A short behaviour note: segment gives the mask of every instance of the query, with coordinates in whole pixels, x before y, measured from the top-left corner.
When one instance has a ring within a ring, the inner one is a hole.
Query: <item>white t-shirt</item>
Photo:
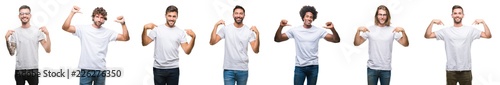
[[[371,69],[382,70],[391,70],[392,51],[393,45],[394,40],[397,41],[402,38],[402,34],[400,33],[393,32],[395,28],[396,27],[389,26],[381,27],[373,25],[368,27],[369,32],[366,32],[360,35],[362,37],[366,40],[369,40],[369,51],[368,49],[369,58],[367,63],[367,67]]]
[[[80,69],[99,70],[105,70],[106,68],[106,61],[105,59],[107,52],[109,42],[114,41],[116,41],[118,34],[118,33],[112,30],[108,29],[104,27],[99,28],[95,28],[91,25],[82,25],[78,26],[75,26],[76,31],[75,31],[74,35],[80,38],[81,48],[81,52],[80,56],[79,67]]]
[[[476,39],[480,39],[481,31],[472,27],[468,26],[463,26],[461,27],[447,27],[435,32],[437,41],[438,40],[443,40],[445,43],[445,47],[447,58],[447,63],[446,67],[447,67],[446,71],[456,71],[471,70],[471,46],[472,42]]]
[[[170,28],[165,25],[161,25],[151,30],[148,36],[155,41],[154,60],[154,68],[163,69],[167,69],[178,68],[179,66],[178,61],[179,63],[179,54],[178,49],[181,44],[182,43],[186,43],[187,41],[185,38],[186,35],[185,32],[177,27]]]
[[[14,30],[15,31],[11,36],[11,38],[9,42],[14,43],[16,46],[16,53],[17,51],[16,58],[16,70],[31,69],[38,69],[38,52],[39,42],[44,39],[45,39],[45,37],[44,33],[40,31],[37,27],[32,26],[28,28],[23,28],[19,27]]]
[[[284,34],[288,35],[286,36],[291,39],[292,37],[295,41],[296,55],[296,61],[295,66],[301,66],[318,65],[318,48],[319,40],[324,38],[327,34],[326,30],[313,26],[312,27],[307,29],[302,26],[298,26],[290,29]]]
[[[248,44],[256,39],[254,32],[247,26],[246,25],[240,28],[236,28],[233,24],[227,24],[227,25],[221,28],[217,34],[222,38],[220,39],[225,39],[224,63],[223,66],[224,69],[233,70],[248,70],[248,65],[249,61],[247,53],[248,48]]]

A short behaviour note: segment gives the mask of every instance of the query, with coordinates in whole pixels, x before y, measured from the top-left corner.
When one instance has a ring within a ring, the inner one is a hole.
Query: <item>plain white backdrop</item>
[[[471,25],[474,19],[484,19],[490,28],[493,36],[491,39],[477,39],[472,46],[472,69],[474,85],[500,85],[500,57],[498,51],[500,47],[498,38],[499,18],[495,16],[499,7],[494,4],[494,0],[1,0],[0,5],[0,29],[0,34],[4,35],[8,30],[21,26],[18,16],[18,8],[22,5],[29,5],[32,10],[31,25],[36,26],[47,26],[52,42],[52,53],[45,53],[39,46],[39,70],[60,69],[78,69],[80,47],[79,38],[62,30],[61,26],[70,12],[73,5],[81,6],[81,14],[76,14],[72,21],[72,25],[91,24],[91,14],[93,9],[97,7],[104,7],[108,13],[108,21],[103,25],[121,33],[121,28],[119,24],[112,21],[122,14],[125,18],[131,39],[127,42],[110,42],[106,60],[108,69],[119,69],[123,72],[120,78],[106,78],[106,85],[153,85],[153,71],[152,73],[154,43],[144,47],[141,44],[142,25],[149,23],[162,24],[166,22],[164,15],[167,6],[174,5],[179,8],[179,16],[176,25],[182,29],[193,29],[197,36],[196,44],[191,54],[187,55],[180,51],[180,85],[223,85],[223,68],[222,70],[224,46],[222,41],[213,46],[209,45],[210,34],[215,23],[219,20],[225,20],[227,24],[233,23],[232,10],[236,4],[243,6],[246,10],[245,24],[250,26],[255,25],[259,29],[261,41],[260,53],[255,54],[249,50],[250,61],[249,66],[249,76],[248,85],[293,85],[293,78],[295,58],[294,40],[277,43],[273,41],[274,35],[281,19],[287,19],[292,26],[301,26],[302,22],[299,15],[300,8],[305,5],[313,5],[319,13],[313,24],[321,27],[328,21],[332,21],[341,39],[341,43],[331,43],[324,40],[320,41],[319,53],[320,61],[318,85],[366,85],[366,64],[368,57],[367,45],[369,41],[358,47],[353,46],[353,40],[357,27],[373,25],[374,14],[378,5],[388,5],[392,18],[392,26],[401,26],[406,30],[410,43],[409,48],[394,43],[391,85],[446,85],[445,69],[446,59],[443,41],[438,41],[434,39],[425,39],[423,36],[427,27],[432,19],[441,19],[446,26],[434,26],[434,31],[447,26],[452,26],[451,9],[453,5],[461,5],[464,9],[465,16],[462,22],[466,25]],[[4,85],[15,85],[14,74],[16,60],[14,56],[9,56],[5,46],[0,44],[0,82]],[[78,77],[62,78],[53,78],[41,77],[39,85],[79,85]],[[482,25],[472,25],[482,30]],[[290,27],[285,27],[283,32],[287,31]],[[2,38],[2,43],[6,41]]]

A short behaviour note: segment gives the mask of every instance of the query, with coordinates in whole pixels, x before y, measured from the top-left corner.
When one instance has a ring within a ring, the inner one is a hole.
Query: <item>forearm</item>
[[[409,41],[407,36],[405,32],[405,31],[400,32],[402,33],[402,38],[401,36],[400,42],[402,45],[406,47],[409,46]]]
[[[282,35],[281,37],[282,32],[281,34],[283,27],[284,26],[279,26],[279,27],[276,32],[275,35],[274,41],[277,42],[281,42],[282,40]]]
[[[194,48],[196,37],[192,37],[191,41],[190,39],[188,50],[185,52],[188,54],[190,54],[193,48]]]
[[[9,52],[10,55],[13,56],[15,52],[15,51],[12,46],[11,46],[9,41],[6,41],[7,48]]]
[[[62,27],[63,30],[68,30],[69,29],[71,25],[71,21],[75,13],[71,12],[65,21]]]
[[[124,21],[122,25],[121,23],[122,29],[122,34],[126,41],[130,40],[130,39],[127,27]]]
[[[147,38],[149,38],[147,35],[147,30],[148,29],[144,28],[142,34],[142,45],[144,46],[148,45]]]
[[[484,31],[484,32],[487,37],[487,38],[491,38],[491,33],[489,28],[486,23],[483,23]]]
[[[259,53],[260,52],[259,48],[260,50],[260,35],[257,31],[256,36],[256,42],[255,40],[256,44],[253,49],[255,53]]]
[[[431,38],[431,36],[433,32],[432,33],[433,23],[431,22],[426,30],[426,32],[424,36],[426,38]]]
[[[210,40],[210,44],[213,45],[216,43],[216,39],[217,35],[216,33],[218,26],[219,25],[215,25],[212,31]]]
[[[334,29],[336,28],[332,28],[331,31],[333,34],[332,33],[333,37],[333,41],[332,42],[336,43],[340,42],[340,38],[336,30]]]
[[[43,45],[44,48],[47,53],[50,53],[51,51],[51,41],[49,35],[50,34],[46,34],[45,45]]]
[[[361,36],[360,35],[360,31],[357,31],[355,35],[355,38],[353,44],[356,46],[358,46],[363,43],[363,40]]]

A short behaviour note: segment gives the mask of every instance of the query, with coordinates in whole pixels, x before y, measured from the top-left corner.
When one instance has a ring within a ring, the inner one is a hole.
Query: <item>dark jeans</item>
[[[316,85],[318,75],[318,71],[319,67],[318,65],[309,65],[311,66],[307,66],[301,67],[295,66],[294,81],[294,85],[303,85],[304,83],[304,81],[307,77],[307,85]]]
[[[164,84],[171,85],[178,85],[180,73],[179,68],[167,69],[161,69],[153,68],[154,80],[155,85],[166,85]]]
[[[80,85],[105,85],[105,81],[106,75],[102,73],[106,73],[104,71],[100,70],[93,70],[81,69],[80,74]]]
[[[389,85],[390,83],[391,71],[389,70],[378,70],[367,68],[367,75],[368,85],[377,85],[378,81],[379,80],[380,80],[380,84],[383,85]]]
[[[457,85],[457,82],[461,84],[459,85],[471,85],[472,83],[472,75],[471,71],[447,71],[446,74],[447,81],[447,85]]]
[[[16,85],[25,85],[26,80],[27,81],[29,85],[38,85],[39,81],[38,69],[27,69],[25,70],[15,70],[15,75]]]

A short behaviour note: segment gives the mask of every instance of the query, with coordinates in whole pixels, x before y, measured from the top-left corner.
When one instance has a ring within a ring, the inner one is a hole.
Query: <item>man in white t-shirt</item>
[[[236,85],[246,85],[248,77],[248,65],[249,61],[247,53],[248,43],[250,44],[254,52],[257,53],[259,52],[259,47],[260,43],[259,36],[259,32],[255,26],[249,27],[243,24],[243,20],[245,16],[245,9],[241,6],[237,5],[233,10],[233,16],[235,23],[231,24],[225,25],[225,22],[221,20],[216,23],[211,34],[210,45],[213,45],[219,42],[220,40],[225,39],[224,63],[223,66],[224,85]],[[219,25],[224,25],[219,31],[217,34],[216,32]]]
[[[375,25],[367,27],[359,27],[356,33],[354,41],[354,46],[358,46],[363,43],[367,40],[369,40],[369,48],[368,52],[369,54],[369,58],[367,64],[367,79],[368,85],[377,85],[379,79],[381,85],[390,85],[391,72],[392,50],[394,40],[399,42],[402,45],[406,47],[409,45],[409,42],[404,29],[400,27],[396,27],[390,26],[391,22],[390,23],[391,16],[388,8],[384,5],[380,5],[377,10],[374,16]],[[359,33],[363,32],[363,34]]]
[[[154,77],[154,81],[155,85],[178,85],[179,77],[180,73],[179,68],[179,56],[178,47],[181,46],[185,53],[189,55],[191,51],[194,46],[196,36],[194,32],[190,29],[186,29],[186,32],[174,25],[178,17],[178,7],[171,5],[167,7],[165,16],[167,20],[165,24],[158,26],[152,23],[146,24],[144,27],[142,35],[142,46],[146,46],[155,40],[154,61],[153,71]],[[185,37],[186,35],[185,33],[192,37],[190,42],[188,43]],[[146,35],[149,28],[151,30],[149,34],[150,35]]]
[[[436,38],[438,40],[443,40],[445,44],[445,48],[447,59],[446,71],[447,85],[456,85],[458,81],[461,85],[472,85],[471,62],[471,45],[474,40],[481,38],[486,38],[488,39],[492,37],[489,28],[484,21],[485,20],[479,19],[475,20],[473,24],[482,24],[484,28],[483,32],[473,27],[469,26],[465,26],[461,23],[464,16],[463,8],[457,4],[452,7],[452,13],[451,15],[454,21],[454,26],[444,28],[434,32],[432,32],[432,28],[434,24],[443,25],[442,21],[438,19],[434,19],[430,24],[427,29],[425,34],[425,38],[430,39]]]
[[[327,31],[320,28],[312,25],[312,23],[317,17],[317,13],[316,9],[312,6],[304,6],[299,12],[303,22],[303,25],[299,26],[289,29],[286,33],[282,33],[282,29],[286,26],[290,26],[287,20],[282,20],[278,29],[275,35],[275,42],[280,42],[288,40],[290,38],[295,38],[296,58],[294,78],[294,85],[303,85],[306,78],[307,78],[307,85],[316,85],[318,73],[319,66],[318,57],[318,45],[320,39],[324,39],[330,42],[336,43],[340,42],[340,39],[332,23],[333,22],[327,22],[325,28],[331,31],[334,34],[327,33]]]
[[[107,13],[105,9],[101,7],[95,8],[92,14],[92,18],[93,24],[89,25],[79,25],[75,26],[71,25],[71,21],[75,13],[80,13],[80,9],[78,6],[74,6],[70,14],[67,18],[62,27],[63,30],[68,32],[80,38],[81,47],[81,51],[79,65],[78,67],[81,69],[80,74],[80,85],[92,85],[92,83],[95,85],[105,85],[105,75],[103,75],[106,71],[106,61],[105,59],[109,42],[114,41],[129,41],[129,36],[128,31],[124,21],[123,16],[119,16],[115,22],[121,23],[122,29],[122,35],[110,29],[103,27],[102,26],[107,19]]]
[[[51,50],[51,43],[48,30],[44,27],[39,28],[34,26],[30,26],[31,12],[30,7],[26,5],[22,5],[19,9],[19,18],[22,23],[22,26],[14,29],[15,30],[8,30],[5,37],[8,51],[11,56],[13,56],[17,50],[16,58],[16,62],[15,75],[16,85],[25,85],[26,81],[31,85],[38,85],[39,81],[38,68],[38,50],[39,42],[43,46],[44,50],[49,54]]]

